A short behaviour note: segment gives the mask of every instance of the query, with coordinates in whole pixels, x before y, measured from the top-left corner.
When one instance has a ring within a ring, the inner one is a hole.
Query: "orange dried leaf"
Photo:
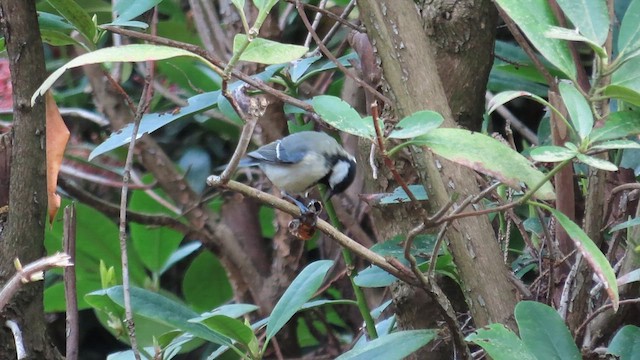
[[[47,173],[47,184],[48,206],[49,222],[52,222],[60,206],[60,196],[56,194],[57,180],[65,149],[70,136],[70,133],[63,120],[51,92],[47,90],[46,97],[46,151]]]

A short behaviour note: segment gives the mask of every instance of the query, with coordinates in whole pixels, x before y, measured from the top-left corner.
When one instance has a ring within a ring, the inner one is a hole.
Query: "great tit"
[[[239,166],[259,166],[269,180],[289,198],[293,200],[290,194],[303,192],[318,184],[324,184],[329,187],[329,197],[342,192],[348,188],[354,180],[356,169],[356,160],[333,138],[325,133],[313,131],[304,131],[289,135],[259,148],[247,154],[247,157],[240,162]],[[294,200],[299,207],[300,203]]]

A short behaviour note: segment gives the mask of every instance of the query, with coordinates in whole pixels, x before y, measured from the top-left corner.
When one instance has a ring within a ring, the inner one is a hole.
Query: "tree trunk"
[[[482,14],[492,14],[491,3],[487,1],[478,2],[473,13],[478,18],[460,23],[458,32],[465,35],[447,42],[439,48],[435,41],[425,33],[416,5],[411,0],[381,1],[359,1],[361,17],[376,48],[381,61],[384,74],[397,118],[402,118],[419,110],[428,109],[439,112],[445,119],[444,126],[451,127],[457,126],[456,118],[461,118],[464,111],[470,120],[481,117],[480,98],[484,98],[484,94],[492,42],[485,38],[480,42],[485,44],[483,56],[478,55],[479,49],[466,51],[466,47],[474,42],[474,37],[482,28],[491,36],[495,22],[494,14],[483,19]],[[515,289],[509,278],[508,271],[501,261],[501,253],[492,228],[486,216],[461,219],[455,222],[447,229],[446,236],[462,280],[462,289],[477,327],[500,321],[514,330],[515,324],[512,315],[516,302]],[[436,158],[425,149],[413,148],[412,163],[429,194],[431,207],[434,211],[446,204],[454,193],[461,194],[460,199],[480,191],[473,171],[440,159],[441,168],[436,167]],[[451,64],[456,64],[457,70],[441,80],[436,71],[429,69],[444,69]],[[471,60],[461,60],[469,57],[478,59],[478,74],[460,64],[473,64]],[[462,104],[466,101],[474,105],[463,111],[461,105],[449,106],[448,93],[452,104]],[[439,59],[449,59],[450,64],[436,65],[436,53]]]
[[[46,72],[34,0],[1,0],[0,5],[0,16],[10,64],[13,92],[13,111],[12,148],[8,221],[0,242],[0,283],[4,284],[15,272],[14,259],[18,259],[24,264],[34,261],[44,255],[44,231],[47,201],[46,190],[45,145],[45,107],[42,99],[31,108],[30,101],[31,96],[44,79]],[[7,321],[14,321],[20,329],[27,359],[56,359],[61,357],[50,343],[46,334],[43,305],[43,282],[35,282],[23,285],[10,304],[2,311],[0,336],[0,359],[16,359],[16,350],[14,337],[5,325]]]

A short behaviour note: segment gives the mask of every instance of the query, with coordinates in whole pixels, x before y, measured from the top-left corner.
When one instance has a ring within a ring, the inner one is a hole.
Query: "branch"
[[[409,269],[400,264],[387,259],[365,247],[347,236],[322,219],[317,219],[316,228],[322,232],[342,246],[348,249],[360,257],[379,267],[405,282],[413,285],[417,285],[416,279],[408,274],[411,273]],[[300,217],[300,211],[298,207],[282,199],[246,185],[232,180],[224,184],[219,176],[211,175],[207,180],[208,186],[225,188],[251,198],[296,217]]]
[[[58,267],[65,267],[73,265],[68,255],[63,253],[56,253],[54,255],[37,260],[23,267],[17,258],[14,262],[17,272],[5,285],[0,292],[0,311],[4,308],[18,290],[22,284],[42,280],[44,276],[43,272],[51,268]]]

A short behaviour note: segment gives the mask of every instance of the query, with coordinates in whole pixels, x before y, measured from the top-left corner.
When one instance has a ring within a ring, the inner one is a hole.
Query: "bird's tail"
[[[241,159],[238,165],[238,167],[245,167],[258,166],[259,164],[260,163],[256,160],[251,158],[245,158]],[[219,172],[224,170],[227,166],[229,164],[225,164],[215,168],[215,171]]]

